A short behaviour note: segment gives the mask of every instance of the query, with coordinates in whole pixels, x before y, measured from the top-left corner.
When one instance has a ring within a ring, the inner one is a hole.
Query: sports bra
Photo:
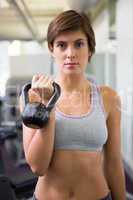
[[[55,138],[54,149],[72,150],[95,151],[101,151],[103,147],[107,140],[108,135],[107,131],[106,120],[107,116],[104,109],[103,104],[103,100],[99,89],[95,83],[91,81],[91,109],[87,113],[79,115],[72,115],[66,114],[61,111],[56,106],[55,119],[56,120],[55,127]]]

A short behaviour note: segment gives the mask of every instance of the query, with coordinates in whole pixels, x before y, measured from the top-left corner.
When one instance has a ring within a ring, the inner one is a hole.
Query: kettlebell
[[[22,120],[25,125],[26,126],[31,128],[38,129],[45,127],[45,126],[48,122],[51,110],[54,108],[55,104],[57,101],[60,95],[61,91],[60,87],[57,83],[53,82],[53,86],[54,90],[52,96],[48,102],[47,105],[42,104],[44,103],[36,102],[30,103],[29,101],[28,92],[31,87],[31,83],[28,83],[24,85],[21,92],[22,96],[22,100],[24,109],[21,115]]]

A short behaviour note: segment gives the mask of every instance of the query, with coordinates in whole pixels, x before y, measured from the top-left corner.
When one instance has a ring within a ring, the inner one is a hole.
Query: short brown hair
[[[78,13],[77,11],[73,10],[68,10],[59,14],[49,25],[47,35],[48,46],[51,51],[51,48],[49,47],[53,47],[54,40],[55,40],[57,36],[58,36],[62,33],[67,32],[81,30],[84,32],[87,37],[88,41],[88,45],[90,50],[92,54],[95,52],[95,44],[96,46],[95,39],[95,35],[91,25],[90,20],[86,14],[82,13]]]

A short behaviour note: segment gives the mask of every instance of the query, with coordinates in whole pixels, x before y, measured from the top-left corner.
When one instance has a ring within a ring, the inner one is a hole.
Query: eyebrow
[[[74,41],[73,42],[86,41],[86,39],[84,38],[80,38]],[[56,44],[66,42],[68,41],[62,40],[58,40],[55,42]]]

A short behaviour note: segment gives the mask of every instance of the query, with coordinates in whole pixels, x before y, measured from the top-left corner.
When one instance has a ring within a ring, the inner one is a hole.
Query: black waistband
[[[110,192],[107,196],[99,200],[112,200],[111,194]]]
[[[107,196],[99,200],[112,200],[110,192]],[[39,200],[35,197],[35,193],[33,196],[33,200]]]

